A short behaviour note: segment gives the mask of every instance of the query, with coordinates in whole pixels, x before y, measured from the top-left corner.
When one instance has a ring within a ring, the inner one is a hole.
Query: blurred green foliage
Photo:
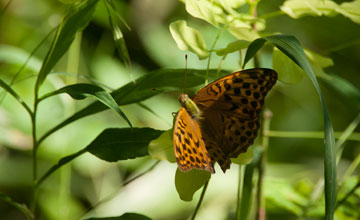
[[[266,1],[236,0],[232,1],[148,0],[117,1],[113,0],[55,0],[47,1],[6,0],[0,2],[0,76],[2,88],[9,86],[32,111],[36,105],[36,157],[34,158],[33,126],[34,117],[5,90],[0,91],[0,219],[45,219],[94,219],[98,217],[118,216],[111,219],[187,219],[192,215],[200,195],[199,191],[192,195],[209,178],[199,175],[195,178],[177,171],[173,158],[169,150],[171,137],[168,131],[150,143],[149,156],[145,156],[148,143],[159,136],[162,131],[172,129],[173,115],[179,108],[177,97],[184,89],[184,55],[188,54],[185,90],[191,94],[203,86],[209,69],[209,81],[241,68],[247,46],[256,38],[281,33],[295,36],[301,43],[320,84],[333,126],[339,137],[345,129],[351,127],[343,135],[343,149],[338,166],[336,219],[356,220],[360,218],[360,178],[359,173],[360,155],[358,121],[360,94],[359,58],[360,54],[360,1],[324,1],[308,0]],[[299,67],[280,51],[267,44],[247,66],[274,68],[279,74],[280,81],[267,97],[266,106],[273,114],[268,135],[267,159],[263,182],[264,203],[268,219],[321,219],[325,216],[324,181],[324,146],[322,137],[323,119],[319,98],[310,80]],[[244,219],[238,212],[236,191],[245,190],[248,196],[245,209],[249,208],[249,220],[256,217],[256,192],[259,172],[254,164],[247,165],[245,170],[234,164],[225,175],[219,171],[211,177],[205,197],[196,219]],[[118,163],[107,159],[122,151],[101,150],[102,145],[127,147]],[[55,165],[56,169],[33,193],[35,183]],[[128,119],[139,132],[139,140],[132,138],[129,126],[124,119]],[[130,133],[113,134],[104,139],[100,139],[113,129]],[[39,89],[38,97],[48,97],[37,104],[33,93]],[[65,94],[50,96],[64,91],[76,98],[90,97],[79,101]],[[244,176],[245,188],[239,187],[239,174]],[[86,146],[91,146],[96,152],[85,153]],[[251,163],[247,155],[239,164]],[[108,105],[115,111],[105,111]],[[77,85],[89,85],[85,89]],[[197,177],[202,183],[198,186]],[[252,184],[251,190],[245,187]],[[163,161],[158,164],[154,159]]]

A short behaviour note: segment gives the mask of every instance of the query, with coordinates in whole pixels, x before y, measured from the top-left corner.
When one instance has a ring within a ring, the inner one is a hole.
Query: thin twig
[[[204,185],[199,201],[191,218],[191,220],[195,220],[195,218],[202,203],[203,199],[205,195],[206,190],[209,182],[209,179]]]

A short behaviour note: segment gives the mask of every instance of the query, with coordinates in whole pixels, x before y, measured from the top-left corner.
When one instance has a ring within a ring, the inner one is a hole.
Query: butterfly
[[[214,81],[203,88],[191,99],[187,94],[180,94],[179,99],[182,106],[177,115],[174,125],[173,142],[174,152],[178,166],[181,171],[186,172],[192,169],[200,169],[209,171],[215,174],[214,165],[217,161],[223,172],[230,168],[231,163],[230,158],[235,158],[241,153],[246,152],[248,147],[253,144],[260,127],[260,115],[264,102],[265,96],[275,84],[277,80],[277,74],[273,69],[260,68],[256,68],[235,72]]]

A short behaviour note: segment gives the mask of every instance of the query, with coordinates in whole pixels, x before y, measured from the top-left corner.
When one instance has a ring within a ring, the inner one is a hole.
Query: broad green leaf
[[[135,213],[126,213],[122,215],[117,217],[106,217],[94,218],[96,217],[85,219],[88,220],[151,220],[151,218],[147,217],[147,216]]]
[[[241,153],[237,158],[231,158],[231,162],[239,165],[245,165],[251,163],[252,159],[253,161],[254,156],[253,147],[249,147],[245,153]]]
[[[230,14],[234,13],[234,9],[237,9],[246,4],[246,0],[230,0],[232,1],[224,0],[218,0],[219,3],[224,9],[225,10]]]
[[[287,56],[282,52],[274,47],[273,56],[273,68],[278,74],[278,78],[281,82],[285,83],[294,84],[299,83],[302,79],[304,74],[305,74],[303,69],[302,69]]]
[[[219,24],[226,24],[226,19],[224,15],[225,15],[221,7],[220,7],[213,2],[211,1],[201,0],[197,1],[191,0],[185,0],[186,11],[192,16],[197,18],[202,19],[215,26],[215,27],[219,27]]]
[[[149,154],[153,159],[158,160],[167,160],[172,163],[176,162],[173,149],[173,144],[172,139],[173,133],[173,129],[171,129],[164,132],[156,139],[150,142],[148,152],[149,150]]]
[[[124,21],[120,16],[116,9],[116,3],[111,0],[107,0],[109,1],[105,1],[105,6],[107,7],[109,15],[109,22],[112,28],[113,32],[114,40],[116,48],[118,52],[120,58],[125,65],[125,66],[129,66],[131,63],[130,58],[122,32],[120,28],[121,23],[124,23]]]
[[[27,220],[30,220],[35,219],[32,213],[25,204],[22,204],[15,201],[10,197],[0,192],[0,200],[2,200],[10,205],[14,207],[20,211],[24,214]]]
[[[102,88],[96,85],[91,84],[79,83],[80,84],[75,84],[64,87],[52,92],[45,95],[39,99],[39,101],[57,94],[65,93],[69,94],[72,98],[79,100],[83,99],[89,96],[95,97],[96,98],[102,103],[119,114],[129,125],[131,127],[133,126],[125,114],[119,107],[116,102],[111,95]]]
[[[84,153],[88,152],[103,160],[110,162],[115,162],[121,160],[133,159],[138,157],[142,157],[148,155],[148,146],[151,141],[157,138],[161,135],[163,131],[157,130],[150,128],[110,128],[106,129],[99,135],[85,148],[71,155],[61,158],[58,163],[51,167],[39,180],[36,184],[36,188],[49,176],[58,169]]]
[[[101,159],[105,160],[109,162],[113,162],[121,160],[133,159],[137,157],[142,157],[148,155],[148,146],[151,141],[159,137],[163,131],[153,129],[149,128],[109,128],[111,129],[106,129],[87,146],[86,150]]]
[[[87,1],[82,1],[78,4],[76,4],[62,20],[57,31],[56,35],[48,52],[39,73],[36,83],[36,91],[38,91],[40,87],[51,70],[68,49],[75,37],[75,34],[85,28],[91,19],[96,7],[98,0],[85,0]]]
[[[335,16],[339,7],[334,1],[328,0],[305,0],[307,1],[301,0],[288,0],[284,2],[284,3],[280,8],[281,10],[291,17],[296,18],[298,18],[309,15],[314,16],[323,16],[321,15],[330,16]]]
[[[194,193],[202,187],[210,178],[211,177],[211,173],[207,171],[201,170],[193,169],[188,172],[183,172],[178,169],[177,170],[175,176],[175,183],[176,189],[179,195],[181,200],[186,201],[191,201],[193,198]]]
[[[182,20],[180,20],[170,24],[170,31],[177,45],[181,50],[193,52],[193,53],[197,54],[200,60],[205,59],[210,55],[209,51],[207,50],[205,42],[200,32],[192,28],[187,26],[186,21]]]
[[[244,70],[245,66],[250,59],[254,57],[256,53],[260,50],[265,43],[267,41],[263,38],[258,38],[251,43],[248,48],[245,56],[244,61],[242,68],[243,68]]]
[[[297,64],[306,72],[316,89],[320,98],[320,101],[322,106],[324,118],[324,141],[325,145],[324,152],[325,180],[325,193],[326,215],[326,219],[333,219],[336,201],[336,153],[334,133],[333,129],[325,103],[325,102],[318,83],[314,73],[308,60],[299,42],[295,37],[287,35],[274,35],[255,40],[254,42],[249,45],[248,51],[250,51],[251,55],[246,54],[244,64],[258,51],[265,42],[265,41],[269,41],[271,43],[290,58]]]
[[[353,21],[354,22],[359,24],[360,22],[360,0],[355,0],[351,2],[344,2],[340,5],[340,9],[339,12],[346,17],[347,17]]]
[[[156,95],[164,91],[173,91],[183,89],[184,69],[161,69],[150,73],[138,79],[137,80],[136,84],[130,83],[116,90],[111,93],[112,96],[119,106],[139,102]],[[65,126],[79,119],[102,111],[107,109],[101,102],[95,102],[77,112],[50,130],[43,136],[40,138],[39,142],[41,142],[52,133]],[[202,84],[205,78],[206,70],[199,70],[187,69],[187,86],[190,88]],[[210,75],[216,75],[216,71],[210,71]]]
[[[219,56],[223,56],[228,54],[231,53],[242,50],[243,49],[247,48],[250,43],[249,41],[242,40],[239,40],[232,42],[227,45],[226,48],[216,50],[216,54]]]

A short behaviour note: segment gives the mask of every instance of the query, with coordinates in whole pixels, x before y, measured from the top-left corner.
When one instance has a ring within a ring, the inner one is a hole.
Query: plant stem
[[[266,218],[265,200],[263,196],[263,184],[265,173],[265,167],[267,160],[267,150],[269,141],[269,137],[265,135],[267,130],[269,130],[270,126],[270,122],[272,117],[272,113],[269,109],[265,109],[264,114],[264,118],[262,128],[262,132],[261,145],[260,145],[263,149],[260,160],[258,165],[259,175],[257,187],[256,198],[256,219],[259,220],[265,220]]]
[[[271,131],[264,131],[265,133],[263,134],[269,137],[288,138],[300,138],[319,139],[323,139],[324,137],[324,133],[319,131],[273,131],[269,130]],[[347,140],[358,141],[360,141],[360,133],[358,132],[354,132],[349,136]],[[336,138],[339,138],[342,134],[344,132],[334,132]]]
[[[211,47],[209,51],[210,51],[210,54],[208,59],[207,68],[206,74],[205,87],[208,83],[209,72],[211,57],[212,53],[215,46],[221,35],[224,30],[223,28],[221,29],[220,29]]]
[[[239,167],[239,171],[238,175],[239,175],[238,181],[238,185],[237,200],[236,217],[237,220],[240,219],[240,209],[242,194],[243,184],[244,186],[243,180],[245,168],[245,166],[241,165]]]
[[[200,207],[202,203],[203,199],[205,195],[206,190],[209,182],[209,179],[204,185],[199,201],[191,218],[191,220],[195,220],[195,218]]]

